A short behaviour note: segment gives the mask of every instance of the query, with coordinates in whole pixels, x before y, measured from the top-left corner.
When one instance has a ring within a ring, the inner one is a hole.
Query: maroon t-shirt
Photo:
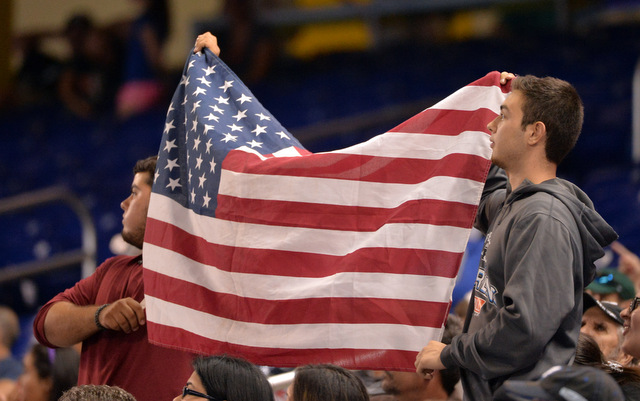
[[[107,330],[99,332],[83,341],[80,364],[78,384],[105,384],[118,386],[128,391],[139,401],[148,401],[169,400],[178,395],[193,371],[191,364],[193,354],[152,345],[147,340],[147,325],[127,335],[123,332]],[[34,322],[34,332],[37,340],[46,346],[55,347],[46,340],[44,330],[44,320],[52,304],[59,301],[67,301],[80,306],[111,303],[119,299],[130,297],[139,302],[144,298],[141,257],[117,256],[109,259],[100,265],[94,274],[56,296],[41,308]]]

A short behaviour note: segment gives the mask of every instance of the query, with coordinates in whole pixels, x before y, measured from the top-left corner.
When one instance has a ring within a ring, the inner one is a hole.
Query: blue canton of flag
[[[264,155],[272,154],[290,147],[305,149],[260,103],[223,61],[207,49],[202,52],[192,53],[183,71],[182,77],[168,110],[154,180],[153,192],[168,196],[178,203],[203,215],[214,216],[217,204],[217,193],[220,181],[221,164],[229,151],[240,148]]]

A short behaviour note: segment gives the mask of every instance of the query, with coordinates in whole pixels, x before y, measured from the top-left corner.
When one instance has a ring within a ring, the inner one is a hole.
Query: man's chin
[[[125,231],[122,231],[121,235],[122,235],[123,240],[127,243],[139,249],[142,249],[143,245],[143,238],[138,238]]]

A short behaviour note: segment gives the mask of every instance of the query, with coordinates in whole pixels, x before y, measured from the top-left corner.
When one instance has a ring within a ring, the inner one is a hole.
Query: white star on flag
[[[225,134],[223,139],[220,140],[223,141],[226,143],[230,141],[236,142],[238,137],[239,136],[235,136],[230,133],[226,133],[228,134]]]
[[[263,126],[257,125],[255,129],[250,132],[255,133],[256,136],[258,136],[262,133],[266,133],[266,126]]]
[[[232,83],[234,82],[232,81],[226,81],[225,80],[224,85],[220,86],[219,89],[222,89],[224,93],[225,92],[230,88],[233,87]]]
[[[240,102],[240,104],[244,104],[246,102],[250,102],[252,101],[252,97],[249,97],[247,96],[243,93],[240,98],[239,98],[236,100]]]
[[[210,87],[211,83],[211,81],[208,81],[205,77],[201,77],[196,79],[199,81],[200,81],[200,83],[207,86],[208,87]]]
[[[175,143],[176,139],[174,139],[170,141],[169,140],[165,140],[166,144],[163,150],[164,151],[170,152],[172,148],[176,148],[178,147]]]
[[[288,136],[282,131],[278,131],[280,132],[276,132],[276,135],[280,136],[280,138],[285,139],[290,139],[289,136]]]
[[[178,168],[180,167],[177,162],[178,158],[171,160],[168,159],[167,162],[167,166],[166,164],[165,169],[169,169],[170,173],[173,169],[174,168]]]
[[[179,179],[180,178],[176,179],[169,178],[169,185],[168,183],[166,187],[171,187],[171,189],[172,191],[176,189],[177,187],[181,187],[181,184],[179,183]]]
[[[240,111],[240,109],[237,114],[231,117],[236,118],[236,121],[240,121],[242,119],[247,117],[246,114],[246,112],[247,110]]]
[[[165,134],[167,133],[172,129],[176,127],[173,124],[174,120],[169,121],[171,122],[165,123],[165,127],[163,133]]]

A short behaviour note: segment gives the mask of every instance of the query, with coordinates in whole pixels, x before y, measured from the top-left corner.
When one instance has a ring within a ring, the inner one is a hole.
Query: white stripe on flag
[[[489,135],[481,131],[465,131],[455,136],[397,132],[390,132],[374,137],[367,141],[347,148],[325,153],[335,153],[396,158],[407,158],[423,160],[439,160],[450,154],[466,154],[477,155],[489,160],[491,153]]]
[[[465,228],[414,223],[397,223],[385,225],[375,232],[364,232],[329,230],[233,222],[199,215],[189,209],[185,208],[164,195],[152,193],[151,200],[153,207],[149,209],[149,217],[174,225],[194,236],[200,237],[211,243],[237,247],[260,249],[272,249],[299,252],[307,252],[326,255],[344,256],[362,248],[387,248],[439,250],[457,253],[464,252],[470,230]]]
[[[503,93],[501,88],[497,86],[465,86],[428,109],[460,110],[461,111],[474,111],[483,108],[487,108],[498,114],[500,113],[500,106],[508,94]]]
[[[393,324],[293,324],[269,325],[231,320],[222,318],[146,295],[148,319],[152,322],[162,322],[164,326],[176,327],[213,340],[248,346],[258,347],[294,349],[378,349],[418,351],[424,346],[425,339],[440,338],[442,328],[421,327]]]
[[[358,272],[338,273],[322,278],[314,278],[228,272],[195,261],[178,253],[151,244],[145,243],[145,266],[150,270],[178,279],[194,283],[216,292],[269,300],[283,300],[317,298],[326,298],[328,294],[335,298],[366,298],[399,299],[432,302],[442,302],[448,298],[456,279],[422,275],[379,273],[364,273]]]
[[[478,203],[476,197],[468,194],[476,194],[483,187],[484,183],[468,179],[443,176],[437,176],[416,184],[384,183],[340,179],[275,175],[251,174],[239,173],[222,169],[219,194],[242,198],[350,206],[372,207],[389,209],[397,207],[408,201],[429,199],[472,204]]]

